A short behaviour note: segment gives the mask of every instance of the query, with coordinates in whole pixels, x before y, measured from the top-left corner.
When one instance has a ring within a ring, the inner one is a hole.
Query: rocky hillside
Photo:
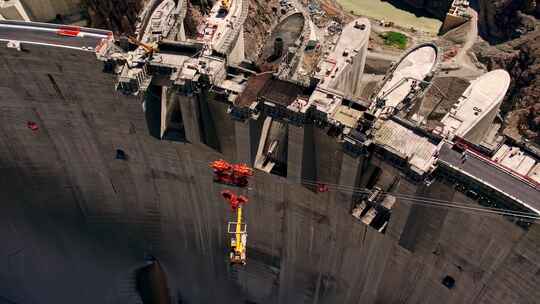
[[[479,0],[479,13],[480,27],[486,39],[493,41],[499,42],[518,37],[524,33],[531,30],[534,25],[534,16],[540,17],[540,0]]]
[[[531,28],[531,19],[526,15],[540,17],[540,0],[477,0],[477,7],[475,7],[479,14],[480,27],[484,38],[494,42],[500,42],[520,36],[524,32]],[[453,0],[389,0],[396,5],[405,4],[426,11],[441,19],[444,18]]]
[[[432,14],[437,17],[441,19],[445,16],[453,0],[390,0],[389,2],[396,4],[396,5],[405,4],[415,8],[421,9]]]
[[[506,122],[506,134],[518,140],[525,138],[540,143],[540,20],[540,0],[478,0],[476,9],[479,14],[479,24],[482,38],[486,39],[475,46],[474,51],[479,61],[485,64],[489,70],[500,68],[506,69],[511,75],[513,81],[507,97],[502,107],[502,113]],[[392,0],[392,1],[406,4],[429,12],[442,19],[453,0]]]
[[[265,40],[268,35],[272,25],[276,21],[280,14],[279,9],[279,4],[277,0],[249,0],[249,12],[244,27],[244,36],[246,48],[246,56],[248,60],[256,61],[264,45]],[[198,0],[188,1],[188,11],[184,23],[186,31],[186,35],[191,38],[195,37],[198,25],[202,22],[205,13],[207,13],[208,8],[200,5]]]
[[[203,14],[207,11],[207,7],[202,5],[196,1],[187,1],[187,11],[186,16],[184,20],[184,26],[187,37],[192,39],[196,37],[197,32],[199,24],[201,23],[204,17]]]
[[[522,136],[530,140],[533,140],[540,144],[540,29],[526,34],[519,38],[500,45],[490,46],[485,42],[475,45],[475,52],[478,59],[487,66],[489,70],[500,68],[506,69],[511,75],[513,82],[502,108],[502,112],[506,119],[507,125],[506,134],[517,139]]]
[[[83,5],[87,8],[91,27],[109,29],[116,33],[126,33],[128,34],[133,33],[136,19],[138,13],[142,7],[144,0],[84,0]]]
[[[245,45],[254,46],[251,48],[246,47],[246,57],[253,62],[257,60],[263,47],[272,25],[277,19],[279,15],[278,9],[279,5],[277,0],[249,0],[249,13],[244,28]]]
[[[475,46],[475,52],[478,59],[487,66],[489,70],[497,68],[506,69],[511,75],[513,81],[507,97],[503,105],[502,110],[506,123],[505,133],[513,138],[519,140],[523,138],[540,143],[540,21],[536,18],[540,17],[540,1],[536,0],[494,0],[489,1],[480,1],[483,6],[480,12],[480,19],[487,34],[487,38],[493,45],[483,42]]]

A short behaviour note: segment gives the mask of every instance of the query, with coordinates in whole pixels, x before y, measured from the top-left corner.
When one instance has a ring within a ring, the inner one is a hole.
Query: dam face
[[[263,117],[246,125],[230,120],[225,105],[209,99],[205,112],[212,119],[218,144],[210,146],[197,142],[159,140],[150,134],[155,122],[151,99],[147,97],[143,112],[142,98],[124,96],[114,90],[114,75],[108,74],[92,52],[36,45],[23,45],[21,52],[1,44],[0,54],[0,150],[2,207],[0,283],[0,294],[14,303],[50,302],[121,303],[138,301],[133,281],[133,271],[144,265],[145,256],[152,255],[158,258],[167,275],[172,303],[518,303],[530,303],[539,298],[540,232],[536,224],[524,229],[500,216],[484,216],[455,209],[435,208],[398,198],[384,234],[350,215],[355,199],[347,188],[339,187],[323,193],[317,193],[288,178],[256,171],[249,188],[238,192],[251,198],[244,210],[248,227],[248,264],[244,267],[232,267],[227,263],[229,239],[227,224],[232,218],[230,207],[220,198],[220,191],[230,187],[214,183],[208,163],[219,158],[234,160],[246,158],[242,151],[253,151]],[[449,174],[442,174],[428,187],[404,176],[390,158],[381,153],[359,158],[348,156],[318,126],[289,127],[289,158],[305,143],[312,152],[319,180],[359,187],[378,186],[401,193],[477,206],[478,202],[453,187]],[[28,129],[28,122],[35,122],[37,130]],[[118,150],[124,151],[125,159],[117,159]]]

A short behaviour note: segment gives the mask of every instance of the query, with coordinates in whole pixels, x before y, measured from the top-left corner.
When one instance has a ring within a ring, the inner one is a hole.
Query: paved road
[[[476,65],[472,60],[469,52],[477,41],[479,33],[478,26],[478,13],[473,9],[469,7],[468,12],[471,16],[471,20],[469,21],[470,27],[466,37],[466,41],[465,42],[451,62],[460,67],[459,69],[450,71],[449,70],[447,74],[448,76],[464,78],[470,80],[475,79],[486,72],[480,69]]]
[[[492,165],[471,153],[466,153],[469,155],[464,163],[460,153],[451,149],[450,145],[444,145],[440,151],[439,161],[445,164],[463,172],[468,175],[488,185],[493,188],[498,189],[528,205],[532,209],[537,212],[540,212],[540,202],[538,199],[540,196],[540,189],[523,181]]]
[[[94,48],[99,44],[102,39],[107,37],[103,31],[103,33],[89,29],[81,28],[80,34],[75,37],[60,35],[57,32],[60,26],[52,25],[44,25],[37,23],[30,23],[32,22],[13,24],[8,24],[0,21],[0,41],[16,40],[23,42],[31,43],[48,44],[57,46],[78,48],[89,47]]]
[[[456,62],[465,67],[472,69],[476,69],[476,67],[468,55],[467,52],[472,48],[478,37],[478,15],[476,11],[469,7],[468,12],[471,16],[470,24],[470,28],[467,34],[466,41],[463,46],[459,51],[455,58]]]

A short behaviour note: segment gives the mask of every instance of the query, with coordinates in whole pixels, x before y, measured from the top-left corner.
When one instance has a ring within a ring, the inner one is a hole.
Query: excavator
[[[221,5],[222,3],[222,8],[228,11],[229,11],[230,5],[231,0],[222,0]]]
[[[244,196],[240,195],[239,196],[229,190],[225,190],[221,192],[224,199],[228,201],[234,213],[235,211],[237,215],[235,222],[229,222],[228,227],[228,233],[233,235],[231,239],[231,248],[229,256],[229,261],[231,265],[239,265],[246,266],[246,257],[247,235],[246,231],[247,225],[243,221],[242,216],[242,211],[243,205],[247,203],[248,199]]]
[[[221,3],[221,7],[219,8],[218,15],[219,18],[223,18],[224,17],[229,13],[230,5],[231,0],[222,0]]]

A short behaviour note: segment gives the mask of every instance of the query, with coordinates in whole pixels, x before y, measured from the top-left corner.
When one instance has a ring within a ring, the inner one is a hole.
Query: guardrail
[[[105,37],[112,36],[112,32],[107,30],[98,29],[83,27],[66,25],[49,23],[35,22],[30,22],[14,20],[0,20],[0,25],[10,25],[15,27],[19,27],[34,28],[37,30],[43,30],[45,31],[49,30],[63,31],[67,33],[68,31],[72,33],[76,31],[90,34],[101,35]]]

